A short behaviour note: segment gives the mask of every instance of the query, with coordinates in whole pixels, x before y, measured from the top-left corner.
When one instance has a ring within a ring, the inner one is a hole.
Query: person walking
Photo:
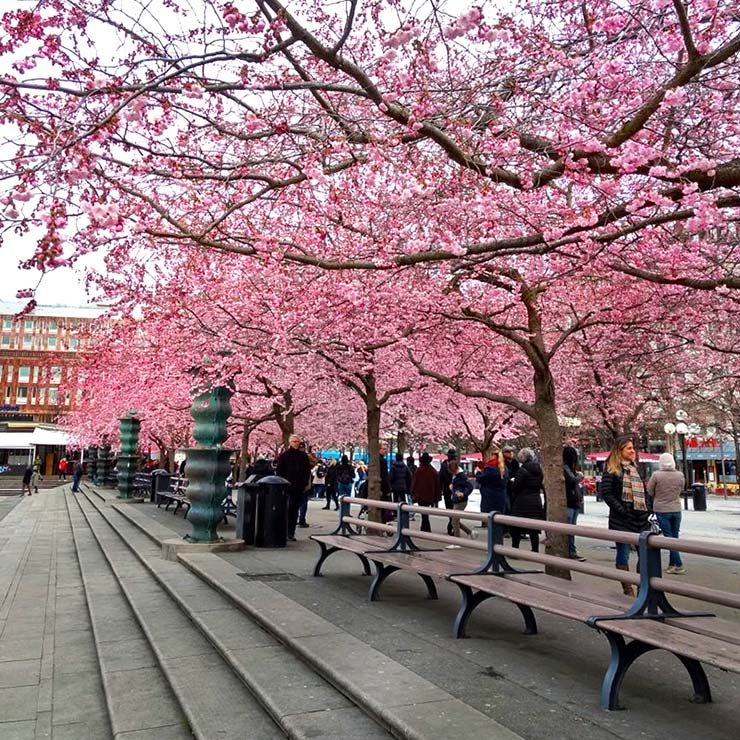
[[[647,492],[652,500],[652,508],[657,517],[658,523],[663,533],[667,537],[679,538],[682,515],[681,508],[681,494],[685,487],[685,479],[683,474],[677,470],[675,460],[672,454],[664,453],[659,456],[659,469],[649,479],[647,485]],[[680,553],[676,551],[669,551],[669,565],[665,572],[671,574],[684,574],[688,571],[683,565]]]
[[[453,509],[452,491],[451,490],[452,476],[449,470],[449,464],[454,461],[457,461],[457,452],[455,448],[449,448],[447,452],[447,459],[442,462],[440,469],[439,476],[442,494],[446,509]],[[453,529],[452,520],[449,520],[447,526],[447,534],[451,536]]]
[[[411,454],[406,457],[406,464],[408,468],[412,478],[418,467],[414,460],[414,456]]]
[[[59,460],[58,464],[59,480],[66,482],[66,478],[68,470],[68,460],[64,456]]]
[[[496,448],[489,459],[481,470],[476,473],[476,480],[479,486],[481,495],[481,513],[487,513],[494,511],[505,513],[507,501],[507,482],[506,469],[503,457]]]
[[[80,488],[80,483],[82,475],[83,469],[81,461],[78,459],[76,459],[73,464],[72,474],[73,480],[71,491],[74,493],[79,492]]]
[[[336,467],[336,488],[335,503],[337,510],[339,506],[338,500],[343,496],[351,496],[355,472],[354,468],[350,463],[347,455],[342,455],[339,463]]]
[[[649,528],[649,513],[647,494],[645,484],[639,474],[636,464],[637,455],[632,436],[623,435],[616,438],[605,464],[605,468],[601,483],[601,494],[609,509],[609,530],[640,533]],[[629,571],[629,563],[630,545],[623,543],[616,543],[616,569]],[[624,595],[635,596],[635,590],[631,584],[622,582]]]
[[[410,490],[412,476],[403,458],[403,454],[399,452],[395,454],[395,459],[392,464],[389,476],[390,486],[394,503],[406,503],[406,497]]]
[[[512,516],[543,520],[545,516],[542,499],[543,471],[532,449],[524,447],[520,450],[517,456],[518,468],[511,486],[511,512]],[[536,529],[511,527],[512,547],[518,548],[524,533],[529,536],[532,552],[538,552],[540,530]]]
[[[298,527],[304,528],[308,528],[309,524],[306,519],[307,516],[309,496],[312,490],[313,484],[313,477],[312,472],[317,462],[316,458],[310,450],[310,446],[307,451],[306,443],[302,441],[298,448],[306,454],[309,462],[309,477],[301,496],[298,513]]]
[[[295,533],[298,521],[299,510],[304,494],[310,481],[311,469],[310,461],[305,451],[300,449],[302,439],[296,433],[289,437],[289,446],[278,458],[276,471],[277,475],[288,480],[288,520],[287,535],[289,541],[296,541]]]
[[[33,473],[33,466],[29,465],[25,468],[22,480],[22,495],[32,495],[31,485],[31,481]]]
[[[578,514],[583,510],[583,489],[581,485],[582,475],[578,470],[578,453],[574,447],[567,445],[563,450],[563,468],[565,484],[567,511],[567,523],[574,525],[577,523]],[[568,535],[568,555],[570,559],[585,561],[586,559],[577,552],[574,535]]]
[[[432,466],[432,457],[425,451],[420,458],[420,463],[412,478],[411,487],[411,494],[412,500],[415,505],[426,507],[436,507],[441,498],[441,489],[439,476],[437,472]],[[421,514],[421,531],[431,532],[429,514]]]
[[[328,466],[325,478],[325,497],[326,503],[323,509],[330,510],[332,500],[335,506],[335,509],[339,507],[337,496],[337,461],[332,459]]]
[[[312,494],[314,498],[324,498],[325,494],[325,482],[327,470],[327,466],[323,459],[320,459],[319,461],[312,471],[313,479],[313,489]],[[328,508],[328,501],[327,506],[323,508]]]
[[[451,486],[451,494],[453,505],[453,509],[457,511],[465,511],[469,497],[473,489],[472,483],[468,480],[467,476],[461,468],[458,462],[453,460],[449,464],[448,468],[452,477]],[[456,517],[452,519],[453,537],[460,537],[460,530],[464,532],[472,539],[477,539],[477,533],[472,530],[459,518]]]
[[[34,467],[31,477],[30,481],[30,485],[33,489],[34,493],[38,493],[38,485],[41,480],[43,480],[40,473],[40,469],[38,467]]]

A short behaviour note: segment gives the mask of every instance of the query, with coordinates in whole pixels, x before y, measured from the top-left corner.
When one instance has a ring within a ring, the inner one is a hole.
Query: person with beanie
[[[420,463],[412,478],[411,493],[413,503],[418,506],[436,507],[441,497],[441,489],[439,476],[432,466],[432,457],[425,451],[420,458]],[[422,514],[420,531],[431,532],[430,520],[428,515]]]
[[[653,502],[653,510],[657,517],[660,528],[666,537],[679,537],[682,514],[681,509],[681,494],[685,487],[684,475],[677,470],[673,455],[667,452],[659,455],[659,470],[652,475],[647,484],[647,491]],[[684,568],[679,551],[669,551],[669,565],[665,572],[671,574],[683,574],[688,571]]]

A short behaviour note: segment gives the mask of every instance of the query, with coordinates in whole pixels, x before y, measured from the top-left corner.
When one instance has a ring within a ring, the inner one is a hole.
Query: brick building
[[[75,389],[73,365],[78,354],[84,352],[89,342],[91,324],[104,310],[96,307],[38,306],[32,313],[16,318],[23,304],[0,302],[0,421],[28,421],[38,423],[48,423],[75,408],[80,391]]]

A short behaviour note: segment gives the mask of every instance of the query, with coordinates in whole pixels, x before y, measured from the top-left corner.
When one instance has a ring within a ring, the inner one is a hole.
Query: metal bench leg
[[[517,603],[516,605],[519,609],[524,619],[525,625],[524,635],[534,635],[538,634],[538,629],[536,619],[532,610],[529,606]]]
[[[453,628],[453,637],[457,639],[466,637],[466,629],[467,623],[475,608],[484,601],[494,596],[482,591],[474,592],[469,586],[457,583],[463,599],[461,606],[456,616]]]
[[[618,710],[623,708],[619,703],[619,693],[622,682],[627,672],[636,659],[647,652],[658,648],[637,640],[627,643],[621,635],[609,632],[605,632],[611,648],[611,660],[602,684],[601,703],[603,709],[612,710]],[[696,703],[711,703],[711,692],[705,672],[699,661],[675,654],[687,670],[692,681],[694,693],[692,701]]]
[[[433,600],[438,600],[438,595],[436,587],[433,579],[428,575],[423,574],[419,574],[423,580],[427,588],[428,594],[428,599]]]
[[[395,566],[387,566],[379,562],[373,561],[376,567],[376,575],[371,584],[369,589],[368,600],[372,602],[378,600],[378,591],[380,586],[389,575],[399,570],[399,568]]]
[[[321,577],[321,569],[326,559],[332,554],[339,549],[335,547],[327,548],[324,542],[320,542],[316,543],[320,545],[321,553],[313,572],[314,577]]]
[[[371,576],[371,570],[370,565],[368,560],[363,554],[357,553],[358,556],[362,563],[364,570],[364,575]]]

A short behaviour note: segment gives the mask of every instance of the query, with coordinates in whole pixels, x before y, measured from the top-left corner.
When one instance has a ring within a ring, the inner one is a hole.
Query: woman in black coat
[[[514,478],[511,490],[512,495],[511,512],[513,516],[544,520],[545,517],[541,494],[543,483],[543,471],[532,450],[528,448],[522,448],[517,456],[520,465]],[[529,534],[532,552],[539,552],[539,530],[512,528],[511,533],[513,547],[518,548],[523,534]]]
[[[609,507],[609,529],[627,532],[640,533],[649,528],[649,502],[644,481],[640,478],[636,465],[636,453],[632,437],[625,435],[616,439],[606,463],[600,487],[600,495]],[[616,543],[616,569],[628,571],[630,546],[624,543]],[[634,590],[631,584],[623,583],[623,590],[626,595],[634,596]]]

